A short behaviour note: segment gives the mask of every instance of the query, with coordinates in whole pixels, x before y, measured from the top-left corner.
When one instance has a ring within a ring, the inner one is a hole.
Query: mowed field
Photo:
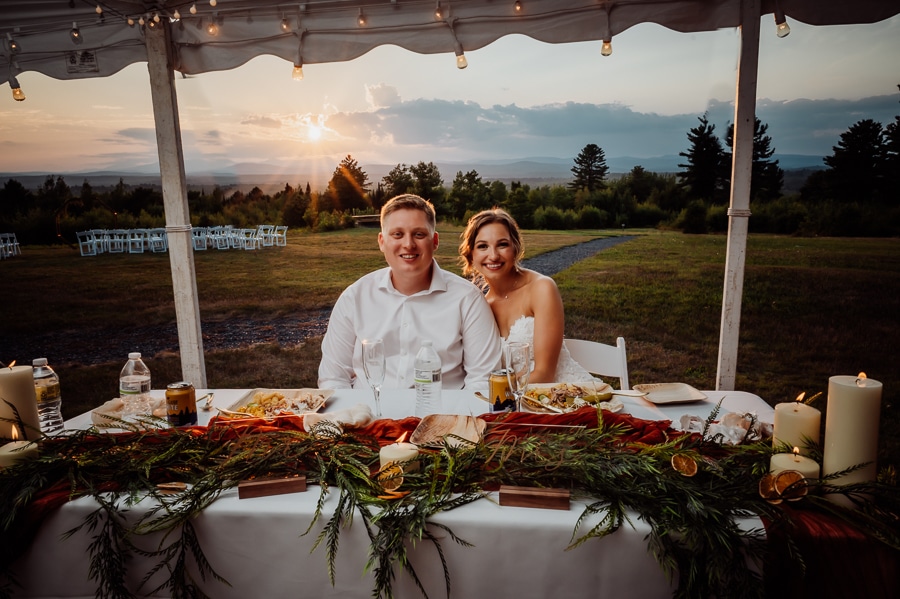
[[[824,394],[813,405],[825,412],[828,376],[865,373],[884,384],[881,436],[882,462],[900,465],[900,423],[894,403],[900,383],[897,358],[900,315],[900,241],[891,239],[803,238],[751,235],[747,248],[736,388],[758,394],[771,404],[794,399],[799,392]],[[567,335],[611,343],[620,335],[627,339],[631,384],[681,381],[706,390],[715,385],[727,237],[629,230],[637,238],[601,252],[555,275],[565,303]],[[98,364],[56,360],[54,345],[101,344],[131,340],[132,351],[140,351],[149,326],[170,325],[176,320],[168,254],[117,254],[83,258],[73,247],[26,247],[18,257],[1,262],[0,361],[28,363],[35,357],[46,356],[61,378],[66,418],[98,405],[116,395],[118,373],[127,355]],[[201,318],[204,322],[253,320],[281,327],[285,318],[328,310],[343,288],[362,274],[385,265],[372,228],[316,234],[289,230],[287,247],[248,251],[239,250],[195,252]],[[206,352],[208,385],[215,388],[291,387],[315,386],[321,336],[314,336],[289,346],[267,343]],[[527,257],[601,236],[622,235],[621,231],[524,231]],[[182,378],[177,348],[145,356],[157,389]],[[440,226],[439,264],[455,273],[459,228]],[[8,355],[13,346],[23,355]]]

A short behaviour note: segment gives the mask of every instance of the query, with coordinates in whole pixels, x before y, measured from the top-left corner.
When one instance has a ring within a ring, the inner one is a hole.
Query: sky
[[[362,165],[428,162],[478,162],[536,157],[571,159],[588,143],[597,143],[609,157],[676,155],[688,147],[687,132],[706,111],[721,137],[732,118],[740,38],[737,30],[690,34],[677,33],[654,24],[642,24],[614,37],[612,57],[601,57],[599,42],[552,45],[521,36],[508,36],[480,50],[467,52],[468,68],[457,70],[453,54],[418,55],[393,46],[382,46],[351,62],[304,65],[304,81],[291,80],[292,64],[274,57],[260,57],[235,70],[178,78],[176,85],[187,172],[223,171],[248,164],[270,173],[304,172],[314,167],[330,172],[348,153]],[[761,20],[757,115],[767,125],[777,154],[829,155],[848,126],[867,117],[887,125],[900,111],[900,17],[866,26],[811,27],[792,21],[789,37],[777,38],[771,16]],[[8,88],[0,92],[0,172],[61,174],[102,170],[128,171],[157,163],[155,135],[146,64],[140,62],[109,78],[57,81],[36,73],[22,73],[18,78],[28,100],[14,103]]]

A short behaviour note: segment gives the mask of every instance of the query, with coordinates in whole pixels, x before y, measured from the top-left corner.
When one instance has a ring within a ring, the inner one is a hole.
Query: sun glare
[[[322,135],[322,128],[316,125],[310,125],[307,129],[307,135],[310,141],[316,141],[320,139]]]

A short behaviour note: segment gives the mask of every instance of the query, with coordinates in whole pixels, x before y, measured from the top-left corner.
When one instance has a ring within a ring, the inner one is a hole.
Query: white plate
[[[243,412],[247,405],[252,402],[258,393],[277,393],[283,395],[289,407],[278,414],[269,414],[259,417],[270,418],[282,415],[297,415],[312,412],[316,412],[322,408],[330,397],[334,394],[334,390],[306,388],[294,389],[266,389],[258,388],[250,391],[229,407],[231,412]],[[229,415],[220,410],[220,414],[233,418],[242,416]],[[318,401],[313,400],[314,397],[321,397]]]
[[[522,399],[522,410],[539,413],[564,413],[573,411],[585,405],[596,405],[609,411],[616,412],[620,411],[624,406],[622,402],[614,396],[607,401],[603,401],[596,404],[590,404],[568,405],[564,407],[560,405],[543,405],[537,397],[541,394],[551,395],[554,390],[561,390],[568,396],[580,396],[579,390],[583,391],[585,395],[590,395],[614,392],[610,385],[601,381],[586,381],[588,382],[539,384],[528,385],[527,390]]]
[[[646,393],[645,399],[655,404],[684,403],[699,401],[707,399],[706,395],[691,386],[684,383],[656,383],[654,384],[641,384],[632,386],[636,390]]]

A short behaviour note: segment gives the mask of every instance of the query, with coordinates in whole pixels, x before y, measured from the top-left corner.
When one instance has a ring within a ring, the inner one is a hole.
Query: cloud
[[[248,125],[260,127],[277,129],[282,127],[282,120],[270,117],[257,115],[248,117],[241,121],[241,125]]]
[[[371,107],[376,108],[393,106],[401,103],[401,99],[396,87],[385,84],[377,84],[375,85],[367,85],[365,88],[367,102]]]
[[[115,136],[129,140],[144,142],[150,142],[155,143],[156,139],[156,132],[154,128],[127,128],[115,131]]]

